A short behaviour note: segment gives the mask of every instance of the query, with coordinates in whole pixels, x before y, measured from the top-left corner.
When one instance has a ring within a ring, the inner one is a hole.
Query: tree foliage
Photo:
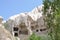
[[[41,40],[41,37],[34,34],[34,33],[30,36],[29,40]]]
[[[52,40],[60,40],[60,0],[44,0],[43,5],[44,3],[44,13],[43,14],[45,23],[48,23],[46,25],[49,30],[50,28],[50,32],[47,34],[50,35]]]

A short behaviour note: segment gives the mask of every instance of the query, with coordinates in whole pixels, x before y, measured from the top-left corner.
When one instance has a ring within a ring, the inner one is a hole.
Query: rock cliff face
[[[46,34],[47,32],[46,28],[44,24],[43,15],[42,16],[43,13],[42,8],[43,10],[43,5],[39,6],[33,9],[32,11],[18,14],[10,17],[6,22],[3,22],[4,26],[5,26],[6,30],[8,30],[11,34],[12,35],[16,37],[18,37],[22,40],[27,40],[29,36],[33,33],[35,33],[37,35]],[[2,30],[5,31],[5,29]],[[7,36],[9,33],[6,35]],[[4,35],[5,35],[5,34],[4,33]],[[10,38],[11,38],[11,37],[10,36]]]
[[[4,27],[3,29],[1,25],[0,30],[0,40],[15,40],[13,36],[11,35],[9,31],[7,31]]]
[[[9,31],[5,29],[3,23],[2,24],[3,19],[0,15],[0,40],[16,40],[14,38]]]
[[[7,23],[4,23],[6,27],[6,29],[10,31],[13,36],[18,37],[22,40],[26,40],[30,34],[31,35],[33,32],[37,35],[44,34],[47,32],[46,28],[44,24],[43,15],[42,16],[43,13],[42,8],[43,10],[43,5],[39,6],[33,9],[32,11],[18,14],[10,17],[6,22]]]

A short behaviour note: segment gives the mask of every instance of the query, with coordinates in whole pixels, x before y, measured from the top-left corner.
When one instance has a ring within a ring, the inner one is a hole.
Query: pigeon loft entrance
[[[14,36],[17,37],[18,37],[18,33],[14,33]]]
[[[18,37],[18,31],[19,31],[18,27],[13,27],[14,36],[17,37]]]
[[[13,27],[13,31],[18,31],[18,27]]]

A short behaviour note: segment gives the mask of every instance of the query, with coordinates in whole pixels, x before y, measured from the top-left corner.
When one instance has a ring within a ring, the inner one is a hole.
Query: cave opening
[[[36,30],[37,33],[39,30]]]
[[[18,27],[14,27],[13,29],[14,31],[18,31]]]
[[[18,37],[18,33],[14,33],[14,36],[17,37]]]

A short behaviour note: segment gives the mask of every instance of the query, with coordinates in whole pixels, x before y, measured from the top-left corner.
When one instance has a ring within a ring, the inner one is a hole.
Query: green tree
[[[59,33],[60,29],[60,0],[44,0],[43,5],[44,3],[44,13],[43,14],[45,23],[48,23],[46,25],[49,30],[50,28],[50,32],[48,32],[48,36],[49,34],[52,40],[60,40],[60,34],[59,36],[60,32]]]

